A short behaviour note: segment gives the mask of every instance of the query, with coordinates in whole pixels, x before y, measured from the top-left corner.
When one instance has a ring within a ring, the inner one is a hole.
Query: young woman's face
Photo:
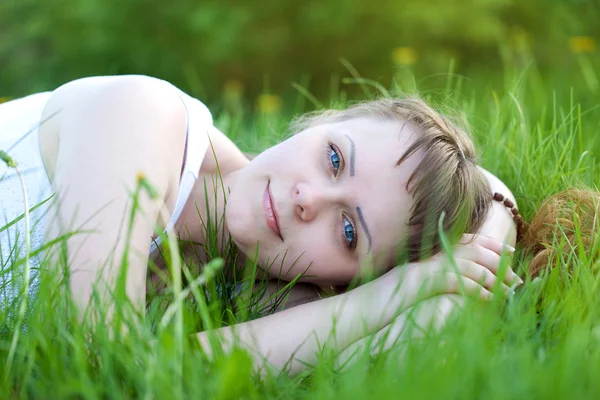
[[[392,266],[399,238],[405,237],[412,199],[406,190],[406,183],[421,157],[414,155],[397,167],[397,162],[412,141],[413,126],[397,121],[379,121],[367,118],[360,118],[337,123],[319,125],[301,132],[260,154],[246,167],[238,171],[232,182],[226,210],[227,225],[233,240],[242,252],[252,259],[257,255],[258,265],[272,275],[288,281],[301,274],[302,280],[325,284],[348,284],[366,260],[370,259],[381,271]]]

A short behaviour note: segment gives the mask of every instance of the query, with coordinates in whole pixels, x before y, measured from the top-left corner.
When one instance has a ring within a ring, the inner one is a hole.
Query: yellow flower
[[[238,98],[242,95],[244,90],[244,86],[242,82],[238,80],[232,79],[225,81],[223,88],[224,93],[226,97],[233,98]]]
[[[417,61],[418,57],[417,53],[414,48],[408,47],[398,47],[393,49],[391,58],[393,62],[397,65],[412,65]]]
[[[512,29],[511,33],[510,38],[516,50],[523,53],[527,51],[530,41],[530,37],[526,30],[521,27],[517,27]]]
[[[569,47],[572,53],[591,53],[595,51],[596,44],[595,39],[589,36],[574,36],[569,39]]]
[[[7,97],[0,97],[0,104],[7,102],[13,99],[10,99],[12,98]]]
[[[257,108],[260,112],[267,113],[275,113],[280,110],[282,105],[282,101],[281,97],[275,95],[263,94],[258,97],[257,102]]]

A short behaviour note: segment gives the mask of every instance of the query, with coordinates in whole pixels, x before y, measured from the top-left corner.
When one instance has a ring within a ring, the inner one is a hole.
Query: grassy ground
[[[10,297],[11,281],[19,288],[22,283],[23,264],[14,263],[3,268],[4,283],[0,316],[0,398],[225,398],[486,398],[597,398],[600,394],[600,318],[599,297],[595,291],[598,281],[589,273],[595,265],[583,254],[568,254],[555,260],[558,268],[540,284],[527,283],[508,302],[498,301],[488,304],[470,304],[438,334],[401,344],[391,351],[372,356],[366,353],[342,374],[334,369],[333,355],[324,348],[319,363],[300,376],[269,374],[259,377],[253,372],[247,355],[239,350],[210,362],[189,338],[188,332],[244,321],[267,312],[253,297],[233,297],[237,285],[227,284],[221,268],[204,270],[206,281],[183,301],[174,301],[181,289],[176,283],[171,294],[156,297],[149,305],[145,322],[140,325],[125,300],[117,297],[115,324],[126,324],[130,333],[110,338],[107,324],[99,323],[91,332],[69,312],[69,303],[63,291],[43,277],[38,291],[21,310],[24,295]],[[422,95],[466,115],[472,123],[483,166],[500,177],[512,188],[527,220],[542,200],[552,193],[576,185],[597,185],[600,118],[598,80],[592,61],[582,58],[573,70],[542,77],[533,64],[522,70],[507,64],[504,76],[470,81],[447,73],[442,83],[421,91]],[[257,150],[279,140],[289,115],[260,114],[248,124],[221,113],[216,123],[250,150]],[[416,91],[413,79],[403,71],[390,89],[392,94]],[[528,260],[518,253],[513,266],[524,276]],[[339,91],[333,92],[331,102],[339,106],[346,102]],[[379,89],[367,82],[364,87],[374,96]],[[173,319],[165,319],[167,305],[172,304]],[[566,267],[573,267],[571,279],[564,279]]]

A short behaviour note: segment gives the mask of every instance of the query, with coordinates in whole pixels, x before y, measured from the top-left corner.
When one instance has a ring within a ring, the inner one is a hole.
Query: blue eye
[[[345,217],[343,217],[344,229],[344,240],[345,238],[346,245],[349,249],[353,249],[356,245],[356,234],[355,229],[351,222]]]
[[[337,173],[339,169],[341,160],[334,147],[330,145],[330,156],[329,154],[331,164],[335,171],[337,175]]]

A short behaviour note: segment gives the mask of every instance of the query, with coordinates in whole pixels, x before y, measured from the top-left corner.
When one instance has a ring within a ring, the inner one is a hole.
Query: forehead
[[[403,121],[382,121],[366,118],[360,118],[333,124],[329,127],[332,137],[341,148],[348,166],[350,155],[354,152],[354,176],[346,175],[346,184],[353,201],[361,210],[372,240],[371,256],[378,262],[389,263],[399,240],[406,236],[407,232],[406,226],[410,215],[413,199],[406,189],[407,182],[420,160],[419,154],[415,154],[398,166],[396,164],[415,139],[415,130],[412,125]],[[360,254],[365,256],[368,246],[368,240],[362,240]]]
[[[413,125],[409,122],[398,120],[380,120],[373,118],[355,118],[350,120],[324,125],[331,131],[333,135],[342,135],[367,148],[363,149],[368,157],[374,149],[381,152],[381,156],[387,156],[388,159],[393,159],[393,164],[395,164],[414,137],[415,130]]]

